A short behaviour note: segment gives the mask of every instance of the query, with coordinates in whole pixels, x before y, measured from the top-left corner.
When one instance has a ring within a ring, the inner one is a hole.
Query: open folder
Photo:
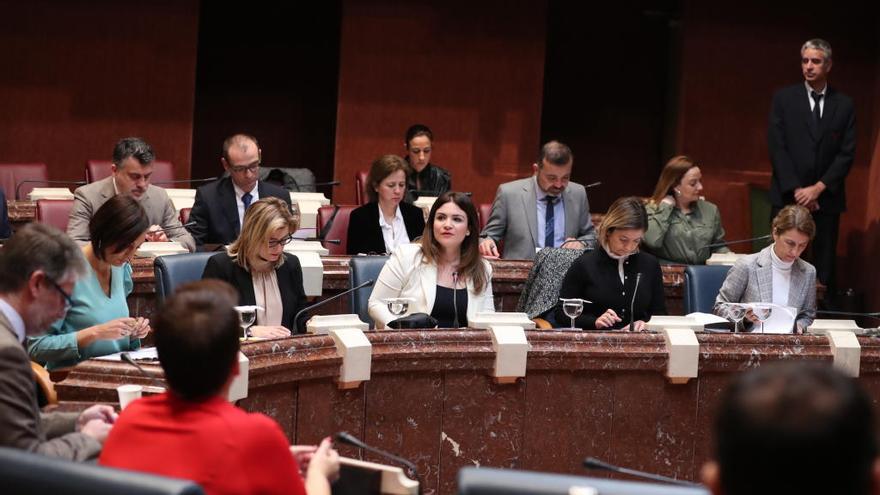
[[[769,303],[753,302],[755,303],[725,303],[734,306],[738,306],[756,313],[769,309],[769,317],[763,321],[763,333],[770,334],[788,334],[793,333],[798,312],[797,308]],[[762,323],[759,321],[753,325],[751,333],[762,333]]]

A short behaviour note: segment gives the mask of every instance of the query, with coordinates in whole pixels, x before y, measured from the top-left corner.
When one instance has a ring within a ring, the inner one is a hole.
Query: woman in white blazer
[[[398,317],[390,312],[385,301],[389,298],[411,298],[407,313],[427,313],[438,319],[440,328],[465,327],[477,312],[495,311],[491,282],[491,266],[479,253],[479,230],[475,208],[468,195],[455,192],[446,192],[441,195],[431,208],[421,242],[398,246],[382,269],[369,299],[369,313],[378,328],[386,328],[388,323]]]
[[[799,258],[815,235],[815,224],[809,211],[801,205],[789,205],[782,209],[773,220],[772,226],[773,244],[757,253],[742,258],[731,268],[716,298],[715,313],[727,317],[729,312],[725,302],[743,303],[762,302],[797,308],[798,312],[792,332],[801,333],[813,322],[816,312],[816,271],[814,266]],[[746,316],[747,331],[757,320],[750,311]]]

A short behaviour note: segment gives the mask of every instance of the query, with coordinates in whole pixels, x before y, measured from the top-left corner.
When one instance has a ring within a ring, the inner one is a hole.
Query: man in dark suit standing
[[[853,102],[849,97],[829,87],[827,79],[832,66],[832,50],[829,42],[819,39],[811,39],[801,47],[801,63],[804,82],[780,90],[774,94],[768,132],[768,142],[773,170],[770,191],[772,217],[787,204],[797,203],[811,209],[817,228],[813,249],[812,260],[817,270],[817,279],[828,287],[827,295],[832,295],[835,287],[835,263],[840,214],[846,209],[845,180],[853,161],[855,148],[855,119]]]
[[[189,217],[190,222],[195,222],[189,229],[199,247],[205,244],[228,244],[234,241],[239,235],[245,210],[258,199],[273,196],[290,203],[289,192],[278,186],[258,181],[261,161],[261,150],[255,137],[244,134],[235,134],[224,141],[221,162],[228,176],[199,188],[196,193],[195,201]]]

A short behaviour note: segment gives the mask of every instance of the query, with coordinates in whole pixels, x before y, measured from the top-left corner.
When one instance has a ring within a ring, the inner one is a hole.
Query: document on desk
[[[768,334],[789,334],[793,333],[796,319],[798,312],[797,308],[769,303],[727,303],[729,304],[739,306],[758,314],[762,311],[769,309],[769,316],[763,321],[763,333]],[[762,333],[762,326],[760,320],[753,325],[751,333]]]
[[[158,359],[157,351],[155,347],[148,347],[133,351],[125,351],[134,361],[143,360],[150,360],[154,361]],[[122,352],[101,356],[94,358],[96,359],[112,361],[121,361]]]

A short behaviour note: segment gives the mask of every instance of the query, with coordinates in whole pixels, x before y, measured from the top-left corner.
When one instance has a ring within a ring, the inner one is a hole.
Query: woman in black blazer
[[[584,304],[583,313],[575,319],[576,327],[586,329],[619,329],[639,331],[645,330],[647,321],[654,315],[666,313],[664,289],[661,269],[657,259],[650,254],[637,251],[647,229],[647,215],[642,201],[634,196],[617,199],[608,210],[598,231],[600,248],[585,253],[574,262],[565,275],[559,294],[559,298],[581,298],[592,302]],[[560,303],[555,316],[558,322],[570,322]]]
[[[297,221],[290,212],[286,203],[278,198],[268,197],[255,202],[246,210],[240,237],[229,246],[228,252],[222,252],[210,257],[203,273],[203,278],[214,278],[223,280],[233,285],[239,292],[239,305],[258,305],[265,309],[257,311],[256,324],[249,329],[253,336],[264,338],[277,338],[289,336],[297,327],[293,320],[297,312],[306,306],[301,267],[297,257],[284,252],[284,246],[291,241],[293,232],[298,228]]]
[[[398,245],[410,243],[423,234],[425,224],[423,211],[417,207],[402,201],[406,193],[406,178],[409,168],[403,159],[394,155],[384,155],[373,162],[367,180],[369,184],[368,191],[371,202],[352,211],[349,221],[347,239],[347,254],[366,253],[370,254],[391,253]]]

